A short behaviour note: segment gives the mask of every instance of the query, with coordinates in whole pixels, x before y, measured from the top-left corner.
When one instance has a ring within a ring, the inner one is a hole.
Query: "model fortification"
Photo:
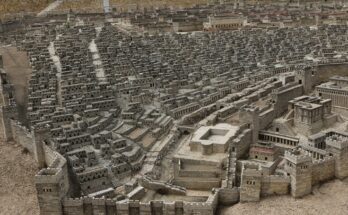
[[[107,15],[75,12],[47,14],[44,21],[37,17],[35,23],[0,22],[0,43],[14,45],[28,54],[32,71],[25,86],[24,100],[20,100],[16,83],[4,67],[4,60],[0,55],[0,134],[3,141],[15,141],[30,152],[40,167],[35,179],[40,215],[146,215],[155,214],[188,215],[192,214],[213,215],[219,205],[232,205],[238,202],[254,202],[271,195],[289,195],[300,198],[310,194],[314,186],[336,178],[343,179],[348,176],[348,124],[346,120],[348,103],[347,54],[348,44],[346,20],[332,11],[342,9],[338,3],[318,1],[309,5],[303,3],[271,4],[254,5],[248,1],[211,1],[206,5],[178,10],[165,8],[149,9],[138,8],[134,11],[125,12],[112,9],[112,4],[107,1]],[[284,11],[276,20],[271,15],[280,8]],[[305,12],[308,7],[318,12],[313,15]]]

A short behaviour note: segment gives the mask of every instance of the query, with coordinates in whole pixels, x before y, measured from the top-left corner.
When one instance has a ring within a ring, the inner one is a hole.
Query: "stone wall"
[[[346,147],[345,150],[344,148],[340,154],[335,154],[335,176],[340,179],[342,179],[348,176],[348,151]]]
[[[70,187],[69,179],[68,174],[68,167],[66,159],[61,155],[53,150],[49,147],[43,144],[43,149],[46,165],[49,167],[39,171],[35,178],[35,182],[37,193],[40,210],[40,215],[60,215],[63,213],[62,204],[61,200],[68,194]]]
[[[333,157],[326,157],[325,159],[319,160],[315,160],[313,161],[312,180],[312,185],[314,185],[320,182],[323,182],[334,178],[335,176],[335,161]]]
[[[239,202],[240,192],[238,187],[234,187],[232,188],[221,188],[219,191],[219,204],[226,205],[231,205]]]
[[[141,179],[139,182],[142,186],[148,189],[157,191],[158,190],[162,190],[169,194],[182,195],[186,195],[186,190],[184,187],[176,186],[172,184],[169,184],[164,182],[153,180],[148,177],[145,176],[141,178]]]
[[[261,185],[261,196],[276,195],[284,195],[289,193],[290,185],[290,177],[282,176],[271,175],[269,176],[265,176],[262,178]]]
[[[21,125],[18,121],[12,120],[11,121],[11,126],[13,138],[14,141],[19,144],[23,147],[27,149],[28,149],[29,152],[34,154],[34,150],[33,139],[31,132],[25,127]]]
[[[259,123],[259,129],[262,130],[264,129],[271,124],[275,117],[275,112],[273,108],[271,108],[263,112],[259,115],[260,118]]]
[[[109,199],[103,199],[105,198],[98,199],[87,197],[82,198],[78,199],[65,199],[63,202],[63,215],[109,215],[113,214],[124,215],[150,215],[154,214],[173,215],[185,215],[194,214],[209,215],[213,215],[216,209],[218,201],[218,191],[210,196],[206,202],[200,203],[193,203],[182,201],[171,202],[153,201],[147,203],[139,202],[140,201],[119,202]]]
[[[235,148],[232,150],[236,152],[236,157],[239,158],[246,154],[248,152],[250,145],[252,141],[252,130],[250,129],[244,129],[233,141],[233,147]]]
[[[272,95],[271,93],[273,104],[274,102],[274,110],[276,110],[275,115],[275,117],[278,117],[282,115],[287,110],[288,106],[288,102],[293,99],[302,95],[303,93],[303,86],[299,84],[297,84],[293,82],[293,83],[288,84],[280,88],[273,90]]]
[[[177,178],[173,181],[176,185],[186,187],[190,189],[207,190],[215,187],[220,187],[221,185],[221,180],[218,178],[211,179],[209,178],[205,180],[203,179],[198,181],[194,179],[196,178],[191,177],[187,177],[183,178]]]

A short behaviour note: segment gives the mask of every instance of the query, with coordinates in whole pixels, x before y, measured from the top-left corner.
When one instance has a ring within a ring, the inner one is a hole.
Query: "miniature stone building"
[[[0,33],[0,42],[13,43],[27,53],[33,70],[28,82],[28,101],[24,120],[18,115],[14,83],[4,69],[0,58],[0,78],[1,132],[3,140],[14,140],[30,151],[42,169],[35,177],[40,213],[53,215],[98,214],[192,214],[213,215],[219,204],[233,204],[237,202],[259,201],[263,196],[290,194],[296,198],[310,194],[314,185],[336,178],[342,179],[348,176],[346,120],[337,113],[337,107],[345,108],[346,96],[343,92],[347,81],[343,78],[333,77],[329,88],[324,84],[316,87],[318,97],[309,96],[316,84],[326,80],[329,75],[323,68],[347,63],[347,30],[344,19],[340,21],[335,10],[326,7],[325,12],[336,19],[335,24],[321,25],[332,20],[314,17],[301,8],[308,3],[288,3],[301,5],[290,9],[258,0],[258,7],[254,1],[217,1],[224,6],[199,6],[180,10],[158,9],[118,14],[108,22],[89,16],[78,18],[72,14],[58,21],[45,22],[14,32]],[[209,30],[225,30],[220,32],[172,33],[173,29],[192,31],[204,20]],[[239,17],[219,16],[221,11],[240,13]]]

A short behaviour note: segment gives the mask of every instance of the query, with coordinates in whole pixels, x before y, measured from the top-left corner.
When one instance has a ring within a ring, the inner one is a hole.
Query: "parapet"
[[[331,136],[326,138],[326,144],[327,146],[331,146],[331,147],[339,149],[343,149],[348,147],[348,137],[336,134],[336,135]]]
[[[312,162],[311,154],[308,152],[300,148],[297,148],[290,151],[285,151],[285,158],[291,162],[295,164],[298,164],[306,162]]]
[[[318,159],[318,160],[313,159],[313,163],[314,165],[318,165],[326,163],[333,162],[335,161],[335,158],[332,156],[326,156],[322,159]]]
[[[260,165],[256,164],[248,163],[243,163],[242,171],[242,175],[245,176],[261,177],[262,172],[261,169]]]
[[[177,201],[173,202],[153,201],[146,203],[135,200],[135,201],[132,200],[128,201],[126,200],[118,202],[116,200],[101,198],[85,197],[79,198],[73,199],[75,198],[67,198],[63,200],[63,204],[64,208],[68,211],[70,210],[74,211],[74,208],[79,208],[83,207],[83,205],[87,204],[91,204],[97,206],[110,205],[114,205],[117,211],[117,212],[124,211],[129,211],[130,208],[140,208],[140,214],[146,212],[151,213],[154,209],[158,208],[162,208],[164,212],[175,211],[176,208],[181,208],[185,211],[190,212],[196,212],[207,211],[207,214],[213,214],[212,212],[214,211],[217,203],[218,197],[217,193],[211,195],[210,200],[201,203],[193,202],[194,203],[189,202]]]
[[[61,179],[63,177],[63,173],[61,168],[46,168],[48,169],[43,169],[39,171],[35,177],[35,182],[38,183],[58,183]]]

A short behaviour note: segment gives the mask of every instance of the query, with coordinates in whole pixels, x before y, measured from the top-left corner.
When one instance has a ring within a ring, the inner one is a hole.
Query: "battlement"
[[[348,137],[340,135],[336,135],[338,134],[331,136],[326,138],[326,144],[329,146],[339,149],[343,149],[348,147]]]
[[[291,162],[295,164],[298,164],[306,162],[312,162],[311,154],[303,149],[297,148],[290,151],[285,151],[285,158]]]
[[[326,156],[322,159],[313,159],[313,164],[315,165],[319,165],[330,162],[334,162],[335,160],[336,159],[332,156]]]
[[[167,202],[159,201],[141,202],[137,200],[129,200],[117,201],[112,199],[102,198],[87,197],[75,198],[67,198],[63,199],[63,205],[66,211],[70,210],[74,211],[74,208],[82,208],[86,204],[91,204],[97,206],[109,205],[115,207],[116,211],[127,211],[131,208],[138,208],[140,209],[139,213],[141,214],[144,212],[151,212],[155,209],[160,208],[167,212],[172,211],[174,212],[176,208],[180,208],[184,211],[188,213],[199,211],[206,211],[211,215],[216,206],[218,198],[217,192],[210,196],[206,202],[198,203],[200,202],[187,202],[183,201]]]
[[[48,169],[43,169],[38,172],[35,177],[35,183],[58,183],[61,178],[63,177],[63,173],[61,168],[46,168]]]

